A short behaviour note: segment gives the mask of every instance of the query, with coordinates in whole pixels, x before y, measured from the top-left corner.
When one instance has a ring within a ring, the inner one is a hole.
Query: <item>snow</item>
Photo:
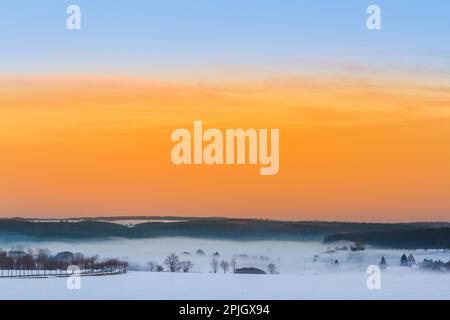
[[[355,254],[344,251],[325,253],[330,246],[315,242],[273,241],[257,241],[245,242],[183,238],[160,238],[135,240],[113,239],[102,241],[76,242],[32,242],[28,241],[0,243],[0,247],[7,248],[14,246],[50,248],[53,253],[66,250],[83,252],[88,255],[98,254],[106,258],[115,257],[127,259],[135,269],[143,269],[148,261],[155,261],[163,265],[164,258],[171,252],[178,254],[181,260],[191,260],[194,265],[193,273],[155,273],[143,271],[131,271],[124,275],[81,278],[81,290],[67,290],[66,278],[26,279],[0,279],[0,299],[316,299],[450,299],[450,273],[431,272],[398,266],[402,254],[413,254],[418,262],[426,258],[446,261],[450,260],[450,252],[434,250],[393,250],[370,248],[363,252]],[[234,256],[240,254],[237,267],[252,266],[266,270],[269,263],[276,264],[280,275],[250,275],[211,273],[210,263],[214,252],[220,252],[219,260],[229,260]],[[386,259],[389,268],[381,273],[381,290],[369,290],[366,284],[368,276],[365,271],[369,265],[378,264],[383,254]],[[206,252],[202,257],[196,254],[198,248]],[[332,266],[330,261],[339,260],[339,266]],[[315,255],[319,256],[318,262],[312,261]],[[190,255],[182,255],[186,251]]]
[[[347,299],[450,299],[450,276],[444,275],[404,269],[384,272],[382,276],[382,290],[369,290],[366,286],[367,274],[360,272],[345,272],[316,275],[250,275],[195,273],[173,273],[131,272],[125,275],[94,277],[81,277],[81,290],[69,290],[66,286],[67,279],[63,278],[33,279],[0,279],[0,299],[195,299]]]

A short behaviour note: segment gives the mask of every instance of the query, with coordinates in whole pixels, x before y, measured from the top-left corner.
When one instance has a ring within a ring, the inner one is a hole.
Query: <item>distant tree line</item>
[[[443,262],[439,260],[425,259],[422,262],[418,263],[415,258],[412,254],[407,255],[402,253],[400,260],[400,266],[405,267],[413,267],[417,266],[421,269],[435,271],[450,271],[450,260],[447,262]],[[387,268],[387,264],[386,260],[383,255],[379,264],[380,269],[384,270]]]
[[[450,271],[450,260],[447,262],[446,263],[439,260],[438,261],[434,261],[430,259],[424,259],[422,263],[419,265],[421,269],[431,270],[436,271]]]
[[[351,241],[355,242],[360,241],[377,247],[397,249],[450,249],[450,227],[445,227],[443,228],[432,228],[422,229],[402,230],[380,231],[372,231],[352,233],[341,233],[324,237],[324,243],[329,243],[339,241]]]
[[[152,238],[168,236],[182,236],[209,239],[264,240],[322,240],[326,236],[341,234],[347,234],[373,232],[392,232],[429,229],[450,228],[450,223],[401,223],[393,224],[371,223],[310,222],[299,222],[241,219],[212,218],[202,219],[183,219],[170,223],[161,222],[141,223],[130,227],[114,223],[93,220],[48,222],[19,219],[0,219],[0,235],[14,235],[34,237],[41,239],[103,239],[107,237],[138,238]]]

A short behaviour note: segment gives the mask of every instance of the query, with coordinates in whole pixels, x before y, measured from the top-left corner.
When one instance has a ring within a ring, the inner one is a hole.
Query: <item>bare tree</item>
[[[48,249],[43,249],[39,248],[38,250],[37,248],[37,268],[43,271],[44,275],[46,274],[46,271],[48,267],[48,261],[51,254],[50,250]]]
[[[149,268],[150,273],[151,272],[155,272],[157,267],[157,263],[153,261],[149,261],[147,264]]]
[[[161,272],[163,271],[163,267],[157,263],[153,261],[149,261],[151,262],[148,262],[149,270],[152,272]]]
[[[31,254],[27,254],[22,258],[22,262],[23,268],[27,271],[27,275],[29,276],[33,269],[34,271],[35,267],[35,262],[32,255]]]
[[[0,250],[0,263],[1,275],[3,278],[3,270],[6,269],[7,263],[7,252],[6,252],[1,249]]]
[[[267,269],[269,274],[276,274],[278,273],[276,267],[277,266],[273,263],[269,263],[271,264],[268,264]]]
[[[4,256],[3,254],[2,257],[2,261],[3,268],[7,270],[7,274],[8,276],[12,276],[14,274],[12,274],[14,266],[15,263],[13,258],[7,256],[6,251]]]
[[[98,255],[96,255],[91,257],[90,257],[86,259],[86,265],[89,267],[86,269],[90,269],[91,273],[92,272],[96,269],[96,265],[99,258]]]
[[[211,266],[213,273],[217,273],[219,267],[219,263],[218,259],[214,258],[213,258],[211,262]]]
[[[235,257],[234,256],[231,260],[230,264],[232,269],[232,271],[234,274],[237,268],[237,262]]]
[[[170,272],[177,272],[179,271],[181,267],[180,264],[179,257],[173,253],[172,253],[165,259],[164,264],[168,267]]]
[[[180,264],[181,269],[186,273],[190,271],[193,267],[193,265],[191,261],[189,260],[185,261],[182,261]]]
[[[72,264],[78,266],[80,269],[82,273],[83,271],[85,266],[84,262],[85,258],[83,254],[79,252],[78,252],[74,254],[74,258],[73,259]]]
[[[227,273],[229,269],[230,264],[228,264],[230,263],[224,260],[223,259],[220,263],[220,266],[224,273]]]

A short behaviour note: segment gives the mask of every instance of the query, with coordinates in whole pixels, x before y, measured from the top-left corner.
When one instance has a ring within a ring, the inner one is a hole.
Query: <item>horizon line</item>
[[[262,218],[238,217],[214,216],[183,216],[161,215],[153,215],[149,216],[141,215],[132,216],[114,215],[109,216],[96,216],[74,217],[17,217],[19,216],[11,217],[0,217],[0,221],[5,220],[42,220],[46,221],[59,220],[134,220],[149,220],[153,219],[160,220],[164,220],[164,219],[177,221],[178,220],[236,220],[259,221],[306,223],[344,223],[367,224],[419,224],[423,223],[436,224],[450,224],[450,221],[422,220],[411,220],[393,221],[369,220],[365,221],[349,220],[323,220],[319,219],[315,220],[310,220],[306,219],[304,220],[284,219]]]

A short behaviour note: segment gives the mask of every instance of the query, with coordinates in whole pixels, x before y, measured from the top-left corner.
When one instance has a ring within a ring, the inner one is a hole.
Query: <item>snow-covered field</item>
[[[53,253],[66,250],[92,255],[98,254],[102,257],[115,257],[127,259],[134,268],[145,268],[147,261],[154,261],[163,265],[164,258],[172,252],[180,256],[180,260],[191,260],[194,265],[192,272],[187,274],[183,273],[132,271],[124,275],[81,278],[81,290],[67,290],[66,278],[28,279],[0,279],[0,299],[312,299],[316,298],[331,299],[450,299],[450,274],[430,272],[398,266],[402,253],[413,254],[418,263],[425,258],[446,261],[450,260],[450,252],[432,250],[422,251],[389,250],[370,248],[361,253],[353,254],[346,251],[326,253],[328,246],[317,242],[260,241],[248,242],[240,242],[183,238],[161,238],[157,239],[131,240],[117,239],[102,241],[80,242],[14,242],[0,243],[0,247],[7,248],[14,246],[50,248]],[[220,253],[219,260],[228,260],[237,255],[238,267],[251,266],[267,270],[268,263],[274,263],[278,268],[279,275],[247,275],[211,273],[211,259],[215,252]],[[386,259],[389,268],[381,273],[381,290],[368,290],[366,283],[368,276],[365,271],[369,265],[378,264],[383,254]],[[197,249],[202,249],[206,255],[196,255]],[[335,260],[339,260],[339,265],[330,265]],[[313,260],[317,254],[319,259]]]
[[[435,274],[422,272],[418,273],[411,270],[398,269],[383,273],[381,290],[368,290],[366,286],[367,275],[362,272],[337,272],[315,275],[311,274],[297,275],[248,275],[191,273],[187,274],[171,273],[131,272],[125,275],[81,278],[81,290],[67,290],[65,278],[42,279],[0,279],[0,299],[388,299],[450,299],[450,277],[446,275]]]

